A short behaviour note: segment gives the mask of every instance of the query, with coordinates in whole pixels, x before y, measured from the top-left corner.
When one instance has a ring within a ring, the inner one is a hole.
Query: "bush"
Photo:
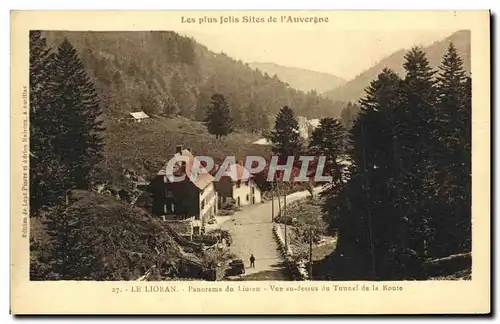
[[[230,198],[229,197],[226,201],[221,204],[221,209],[224,210],[234,210],[234,208],[236,205],[236,201],[234,199]]]

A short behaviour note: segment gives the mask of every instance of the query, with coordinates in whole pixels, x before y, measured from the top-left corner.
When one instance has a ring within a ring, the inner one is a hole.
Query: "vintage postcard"
[[[489,314],[490,304],[490,12],[484,11],[15,11],[11,12],[11,312],[15,314]]]

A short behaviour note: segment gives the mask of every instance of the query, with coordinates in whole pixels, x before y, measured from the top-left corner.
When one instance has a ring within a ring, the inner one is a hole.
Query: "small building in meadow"
[[[139,122],[137,123],[143,122],[149,120],[150,117],[144,112],[142,111],[138,111],[140,112],[132,112],[128,114],[131,115],[131,119],[135,122]]]
[[[272,145],[272,142],[269,140],[265,138],[261,138],[261,139],[255,141],[251,144],[259,145],[263,145],[268,146]]]

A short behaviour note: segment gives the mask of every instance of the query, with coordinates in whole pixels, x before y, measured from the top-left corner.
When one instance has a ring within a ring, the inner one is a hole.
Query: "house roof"
[[[142,119],[149,118],[149,116],[145,113],[142,111],[138,111],[140,112],[131,112],[129,113],[133,118],[138,119]]]
[[[207,172],[203,173],[198,173],[194,181],[193,181],[188,175],[187,179],[191,182],[199,189],[203,189],[207,186],[214,181],[214,177]],[[174,156],[184,156],[188,157],[188,161],[187,161],[185,170],[187,175],[191,173],[195,158],[189,150],[184,149],[181,153],[174,154]],[[174,166],[173,171],[173,175],[180,175],[180,163],[178,163]],[[167,163],[156,175],[163,176],[167,175]]]
[[[238,163],[234,164],[230,164],[228,169],[223,173],[223,177],[224,176],[230,177],[233,181],[243,180],[246,180],[253,177],[253,175],[242,165]],[[216,168],[215,172],[218,172],[218,170],[220,166]]]

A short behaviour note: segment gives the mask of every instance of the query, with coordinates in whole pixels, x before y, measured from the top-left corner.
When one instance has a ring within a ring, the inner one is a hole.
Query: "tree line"
[[[39,31],[31,31],[29,36],[30,48],[29,58],[30,86],[30,206],[32,214],[36,214],[42,207],[54,205],[65,193],[69,189],[89,189],[92,183],[92,178],[96,170],[96,165],[101,161],[104,144],[102,134],[104,129],[101,117],[101,109],[94,85],[87,74],[81,61],[69,40],[64,40],[55,51],[48,47],[46,40]]]
[[[327,155],[327,170],[334,179],[323,193],[325,200],[324,210],[330,229],[338,234],[337,250],[332,257],[331,275],[337,279],[396,280],[426,279],[424,265],[426,261],[471,251],[471,78],[466,75],[462,60],[451,43],[437,70],[432,69],[421,47],[412,48],[405,56],[403,66],[406,73],[402,78],[390,69],[384,69],[366,89],[364,97],[347,109],[341,119],[323,118],[312,134],[309,143],[305,143],[298,137],[298,125],[290,108],[284,107],[279,113],[270,138],[273,142],[273,152],[278,155],[289,156],[307,152],[312,155]],[[346,169],[338,162],[347,158],[351,165]],[[357,110],[358,114],[352,118],[351,112]]]

